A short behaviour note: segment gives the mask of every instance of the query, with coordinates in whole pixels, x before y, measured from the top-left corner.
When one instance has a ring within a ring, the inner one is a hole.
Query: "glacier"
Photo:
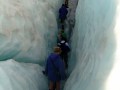
[[[49,0],[0,0],[0,13],[1,11],[0,20],[0,43],[1,41],[0,48],[0,60],[14,59],[22,62],[40,63],[44,62],[44,61],[46,57],[51,51],[52,47],[55,45],[56,41],[56,34],[58,30],[57,27],[57,23],[56,19],[59,7],[61,6],[62,2],[62,0],[55,0],[57,1]]]
[[[58,10],[61,5],[63,1],[64,0],[58,0],[54,1],[52,0],[0,0],[0,43],[0,74],[1,72],[0,79],[0,90],[47,90],[48,88],[48,83],[47,79],[42,73],[43,67],[42,67],[49,53],[51,53],[53,47],[56,43],[56,39],[58,30],[57,21],[57,16]]]
[[[119,27],[120,19],[120,1],[118,0],[79,0],[76,12],[76,18],[75,27],[73,31],[72,42],[72,50],[70,60],[70,66],[74,66],[74,68],[70,68],[72,72],[65,85],[64,90],[120,90],[120,84],[119,86],[120,80],[120,76],[119,78],[120,72],[120,25]]]
[[[58,33],[57,18],[58,10],[64,0],[0,0],[0,43],[0,74],[1,72],[0,79],[0,90],[48,90],[48,82],[46,77],[42,73],[44,63],[49,53],[51,53],[53,47],[56,43],[57,31]],[[71,33],[72,37],[70,37],[71,53],[69,59],[69,67],[68,71],[70,75],[68,79],[65,83],[64,90],[120,90],[120,84],[119,86],[120,80],[120,49],[120,25],[119,27],[120,19],[120,0],[69,0],[70,7],[71,13],[69,13],[67,24],[70,28],[65,28],[68,30],[72,28],[73,30],[74,22],[75,20],[75,25],[74,29]],[[76,13],[75,13],[76,4],[77,6]],[[74,19],[74,12],[76,17]]]

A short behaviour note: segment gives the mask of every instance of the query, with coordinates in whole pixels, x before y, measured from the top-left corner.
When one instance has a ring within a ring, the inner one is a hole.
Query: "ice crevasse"
[[[0,60],[15,59],[16,61],[12,60],[4,61],[0,61],[0,73],[2,74],[0,77],[0,90],[7,90],[6,84],[12,90],[28,90],[32,88],[31,90],[44,90],[48,89],[48,84],[41,72],[43,68],[35,64],[29,64],[30,63],[42,63],[45,59],[48,54],[52,51],[52,47],[55,45],[57,29],[57,24],[56,17],[59,6],[60,7],[62,0],[4,0],[0,0],[0,13],[1,11],[0,20]],[[120,80],[119,76],[120,76],[119,72],[120,68],[119,66],[120,62],[119,63],[120,57],[119,58],[120,48],[120,29],[119,25],[120,21],[120,0],[79,0],[76,12],[76,17],[75,27],[73,31],[71,42],[71,47],[72,47],[69,65],[73,66],[70,76],[65,84],[64,90],[120,90],[119,84]],[[23,63],[19,63],[15,61],[30,62],[27,64]],[[70,63],[74,61],[77,63]]]
[[[0,13],[1,11],[0,18],[0,60],[12,59],[11,58],[18,60],[16,61],[30,62],[35,63],[39,63],[43,61],[47,55],[51,50],[56,41],[57,25],[56,19],[57,15],[57,11],[61,4],[61,1],[63,0],[55,0],[57,1],[49,0],[0,0]]]
[[[62,4],[62,0],[54,0],[56,1],[50,0],[0,0],[0,75],[0,90],[47,90],[48,88],[48,83],[46,78],[42,73],[43,67],[39,66],[44,63],[46,58],[48,55],[52,50],[56,42],[56,34],[58,30],[56,16],[57,18],[58,9],[61,5]]]
[[[120,84],[119,86],[120,80],[119,76],[120,74],[120,29],[119,25],[120,21],[120,1],[118,0],[79,0],[76,12],[76,17],[75,28],[73,32],[72,41],[72,50],[70,60],[70,65],[72,66],[74,65],[74,68],[69,78],[66,83],[64,90],[120,90]],[[72,62],[76,61],[75,65]]]

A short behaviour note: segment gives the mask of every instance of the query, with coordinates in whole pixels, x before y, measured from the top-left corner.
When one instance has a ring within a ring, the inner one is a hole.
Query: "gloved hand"
[[[47,76],[47,74],[43,69],[42,73],[46,76]]]

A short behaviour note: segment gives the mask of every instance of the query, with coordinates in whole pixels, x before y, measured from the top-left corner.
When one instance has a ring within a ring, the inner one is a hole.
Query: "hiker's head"
[[[68,8],[68,3],[65,3],[65,7]]]
[[[60,54],[62,51],[60,47],[56,46],[55,48],[54,46],[54,53]]]
[[[62,7],[66,6],[64,5],[66,4],[62,4]]]

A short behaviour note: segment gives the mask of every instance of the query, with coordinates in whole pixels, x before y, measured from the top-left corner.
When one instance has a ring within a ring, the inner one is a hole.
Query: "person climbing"
[[[58,36],[57,43],[59,43],[63,40],[65,40],[67,43],[67,36],[63,29],[58,33]]]
[[[62,52],[61,51],[61,56],[65,64],[65,67],[67,70],[68,66],[68,53],[70,52],[70,48],[68,43],[66,39],[67,38],[65,38],[61,36],[60,42],[57,43],[57,46],[61,48]]]
[[[47,75],[49,80],[50,80],[49,89],[50,90],[60,90],[60,82],[61,80],[65,80],[66,79],[65,68],[64,63],[61,58],[60,56],[61,50],[61,48],[59,47],[54,47],[54,53],[50,54],[50,55],[47,60],[45,71],[42,72]]]
[[[67,36],[63,29],[62,29],[60,33],[61,35],[61,37],[66,38],[67,41]]]
[[[59,10],[59,20],[60,18],[62,25],[67,17],[68,12],[67,8],[65,4],[62,4],[61,8]]]
[[[65,5],[68,9],[68,0],[65,0]]]

